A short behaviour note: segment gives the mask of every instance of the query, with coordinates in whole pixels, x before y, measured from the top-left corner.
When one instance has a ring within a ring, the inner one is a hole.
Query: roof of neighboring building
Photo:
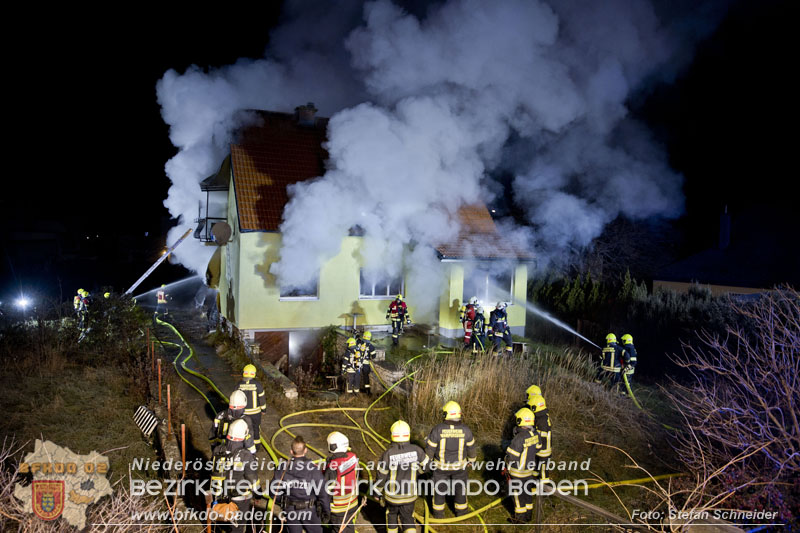
[[[324,175],[328,155],[323,146],[327,138],[327,118],[317,118],[311,125],[299,125],[294,114],[262,111],[255,111],[260,121],[242,130],[236,143],[231,144],[231,165],[241,231],[279,231],[284,207],[288,201],[287,186]],[[533,259],[533,255],[526,250],[508,243],[498,235],[496,226],[484,203],[460,207],[458,214],[460,233],[454,241],[436,247],[442,258]],[[210,185],[216,175],[204,180]]]

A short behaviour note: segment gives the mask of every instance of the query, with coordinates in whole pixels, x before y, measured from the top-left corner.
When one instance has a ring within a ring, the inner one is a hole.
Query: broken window
[[[362,299],[368,299],[372,298],[379,299],[389,299],[393,298],[398,294],[402,294],[404,290],[404,283],[401,275],[394,278],[390,278],[386,276],[380,277],[374,279],[368,278],[365,274],[364,269],[360,269],[360,282],[359,297]]]
[[[280,300],[314,300],[319,298],[319,277],[317,276],[313,281],[303,286],[281,287],[280,290]]]

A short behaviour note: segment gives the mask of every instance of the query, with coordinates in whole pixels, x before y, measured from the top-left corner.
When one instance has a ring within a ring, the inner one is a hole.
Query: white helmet
[[[478,304],[478,298],[475,296],[474,296],[469,299],[469,304],[474,305]]]
[[[227,439],[233,441],[239,442],[240,441],[244,441],[248,433],[248,427],[247,422],[243,419],[237,419],[230,424],[228,430],[227,435]]]
[[[231,393],[229,401],[229,409],[242,409],[246,408],[247,404],[247,400],[246,396],[244,392],[240,390],[237,390]]]
[[[499,301],[496,305],[496,309],[504,309],[506,306],[505,302]]]
[[[327,442],[328,446],[330,452],[334,453],[341,452],[343,453],[347,451],[349,447],[349,440],[347,436],[340,432],[334,431],[329,434],[327,438]]]

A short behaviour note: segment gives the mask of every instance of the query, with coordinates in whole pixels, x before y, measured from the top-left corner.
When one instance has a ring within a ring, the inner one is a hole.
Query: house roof
[[[299,125],[294,114],[260,111],[255,111],[259,118],[257,123],[242,130],[236,143],[231,144],[231,163],[241,231],[278,231],[284,208],[288,201],[287,186],[324,175],[328,155],[323,145],[327,139],[327,118],[317,118],[312,125]],[[499,236],[496,226],[485,204],[462,206],[457,214],[460,230],[456,240],[436,246],[441,257],[451,259],[463,258],[512,259],[532,260],[533,256],[530,252],[507,242]],[[213,181],[211,176],[206,181]]]

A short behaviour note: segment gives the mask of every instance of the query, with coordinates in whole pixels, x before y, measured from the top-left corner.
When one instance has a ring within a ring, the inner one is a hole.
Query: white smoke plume
[[[206,73],[194,68],[183,75],[170,71],[159,84],[159,100],[179,153],[166,168],[174,183],[166,204],[174,215],[193,216],[197,208],[197,182],[213,172],[225,153],[238,109],[257,108],[288,111],[309,100],[333,114],[329,124],[329,170],[322,178],[293,186],[281,229],[284,240],[279,261],[270,268],[283,285],[303,285],[315,276],[321,262],[338,252],[341,238],[356,225],[364,230],[368,268],[391,275],[410,269],[415,282],[429,287],[432,308],[441,274],[430,248],[457,234],[452,216],[461,204],[492,199],[490,181],[494,169],[513,173],[513,199],[525,213],[525,225],[503,223],[504,230],[540,255],[540,263],[589,244],[619,214],[634,219],[677,216],[682,210],[681,178],[669,168],[662,150],[650,140],[646,130],[628,117],[627,99],[659,78],[673,76],[695,39],[714,24],[696,24],[688,11],[658,13],[651,3],[637,0],[615,0],[603,2],[515,0],[453,0],[431,6],[425,14],[412,14],[388,0],[364,3],[362,20],[349,27],[354,9],[312,44],[291,28],[309,26],[317,11],[293,9],[296,22],[277,31],[273,40],[280,57],[243,63]],[[342,68],[342,51],[346,48],[349,67]],[[404,260],[404,250],[410,243],[415,251]],[[414,265],[417,259],[426,265],[424,271]]]

